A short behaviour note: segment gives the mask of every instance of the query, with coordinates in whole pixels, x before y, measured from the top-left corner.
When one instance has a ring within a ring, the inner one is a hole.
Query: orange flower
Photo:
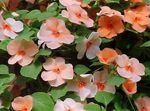
[[[137,91],[137,83],[132,81],[128,79],[129,80],[127,80],[122,84],[123,90],[124,90],[126,94],[130,95],[131,94],[135,94]]]
[[[130,0],[134,3],[139,3],[143,2],[143,0]]]
[[[150,7],[148,6],[142,6],[138,7],[134,9],[128,9],[124,11],[125,17],[125,21],[131,24],[132,24],[132,28],[137,31],[140,32],[144,32],[149,25],[150,27],[150,16],[149,18],[150,12]]]
[[[98,21],[98,25],[99,27],[97,31],[99,32],[101,37],[105,37],[110,39],[111,38],[117,36],[117,34],[122,33],[124,30],[124,26],[122,22],[122,21],[124,18],[119,11],[114,10],[110,8],[107,6],[103,6],[102,8],[101,6],[101,11],[98,13],[96,14],[99,16],[101,16]]]
[[[16,111],[31,111],[32,109],[33,101],[32,96],[28,95],[28,96],[21,97],[17,97],[13,100],[12,105],[13,109]]]
[[[109,64],[114,61],[117,56],[118,56],[117,52],[113,49],[109,48],[104,48],[103,50],[98,52],[97,56],[100,62],[104,64]]]

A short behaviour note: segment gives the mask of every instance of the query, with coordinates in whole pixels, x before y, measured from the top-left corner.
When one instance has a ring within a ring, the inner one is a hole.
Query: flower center
[[[147,111],[147,110],[144,106],[143,108],[142,106],[141,111]]]
[[[99,90],[104,90],[105,88],[105,84],[98,82],[96,84]]]
[[[55,68],[57,69],[53,69],[53,73],[54,72],[58,74],[60,74],[60,72],[61,72],[59,68]]]
[[[4,31],[5,30],[11,31],[12,29],[11,25],[7,24],[8,23],[3,23],[2,28],[3,26]]]
[[[79,18],[81,18],[81,13],[75,13],[75,15]]]
[[[27,110],[29,109],[25,108],[21,111],[29,111]]]
[[[135,17],[134,21],[136,22],[141,21],[141,18],[137,17]]]
[[[87,85],[86,82],[82,81],[79,81],[78,86],[79,88],[83,88]]]
[[[57,31],[53,31],[53,35],[55,35],[55,37],[59,37],[60,35],[61,34]]]
[[[26,54],[25,51],[18,51],[18,55],[24,56]]]
[[[125,68],[128,72],[133,72],[133,67],[132,69],[131,65],[126,65]]]
[[[92,43],[90,40],[88,43],[87,41],[86,47],[89,48],[91,47]]]

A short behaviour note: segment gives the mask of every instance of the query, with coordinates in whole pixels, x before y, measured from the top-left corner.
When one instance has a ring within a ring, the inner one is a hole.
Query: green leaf
[[[36,9],[34,10],[33,10],[27,14],[26,14],[25,18],[28,19],[33,19],[38,18],[41,13],[41,11]]]
[[[0,77],[0,85],[7,84],[14,80],[15,78],[15,74],[3,74],[5,75],[1,74]]]
[[[10,40],[3,40],[5,41],[1,41],[0,44],[0,49],[4,51],[7,51],[7,45],[9,44]]]
[[[86,104],[84,107],[85,110],[88,111],[101,111],[101,109],[99,105],[98,104],[90,103],[91,104]]]
[[[150,76],[150,62],[146,62],[144,63],[145,69],[145,74],[149,76]]]
[[[148,41],[144,43],[140,46],[143,47],[150,47],[150,41]]]
[[[52,12],[52,11],[56,11],[58,7],[58,4],[55,2],[53,2],[53,4],[47,8],[47,11]]]
[[[9,74],[9,70],[7,65],[0,65],[0,74]]]
[[[90,70],[87,66],[80,64],[79,64],[75,66],[74,70],[76,74],[84,74],[90,71],[91,69]]]
[[[0,96],[2,94],[7,87],[9,87],[9,85],[2,85],[4,86],[0,86]]]
[[[106,0],[106,3],[115,3],[119,4],[120,2],[120,0]]]
[[[144,0],[144,1],[147,5],[150,4],[150,0]]]
[[[108,79],[108,81],[107,79],[108,84],[114,85],[118,87],[125,81],[125,79],[117,75],[111,74]]]
[[[51,55],[52,51],[48,49],[40,49],[37,55],[40,56],[47,56]]]
[[[31,40],[31,36],[35,34],[35,31],[33,31],[28,27],[27,26],[23,29],[25,30],[19,34],[16,38],[18,40],[22,40],[23,39],[27,40]]]
[[[84,3],[88,4],[93,0],[83,0]]]
[[[37,93],[32,94],[33,100],[33,107],[32,111],[42,111],[40,110],[45,111],[53,111],[54,104],[52,99],[47,93],[39,92],[35,92]]]
[[[37,62],[33,63],[27,66],[22,67],[20,72],[22,76],[32,78],[33,79],[37,79],[38,74],[41,72],[42,68],[42,64],[40,62]]]
[[[48,12],[49,11],[41,13],[38,17],[38,20],[41,21],[48,19],[48,18],[53,17],[57,15],[57,12],[56,11]]]
[[[50,90],[50,93],[55,101],[57,101],[57,99],[59,99],[61,97],[65,96],[68,90],[66,86],[67,85],[64,85],[56,88],[52,88],[51,92]]]
[[[95,97],[95,100],[98,102],[102,103],[106,106],[113,100],[114,96],[112,93],[104,92],[105,91],[101,92],[98,92]]]

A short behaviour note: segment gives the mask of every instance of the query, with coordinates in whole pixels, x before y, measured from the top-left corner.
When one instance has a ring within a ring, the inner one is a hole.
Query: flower
[[[20,21],[16,21],[16,20],[12,18],[8,18],[5,20],[3,19],[2,14],[1,12],[0,17],[0,40],[3,40],[7,38],[8,37],[12,38],[10,39],[15,39],[15,38],[18,34],[17,33],[22,31],[23,29],[23,23]]]
[[[69,91],[73,91],[77,93],[76,94],[80,97],[81,101],[83,101],[87,98],[92,98],[96,95],[97,89],[96,91],[96,87],[92,82],[93,78],[92,74],[84,74],[83,76],[83,74],[79,76],[76,80],[71,80],[73,81],[68,82],[68,85],[67,83]]]
[[[59,0],[60,3],[64,6],[79,5],[81,5],[81,1],[79,0]]]
[[[117,59],[116,57],[116,62],[118,66],[117,69],[118,74],[123,77],[131,80],[134,82],[140,81],[141,79],[140,75],[141,76],[143,76],[145,74],[144,70],[145,72],[145,68],[143,64],[139,63],[139,61],[135,58],[128,59],[130,58],[126,55],[124,54],[122,55],[118,55]]]
[[[32,96],[28,95],[27,96],[21,97],[17,97],[13,100],[12,105],[13,109],[16,111],[31,111],[32,110],[33,102]]]
[[[64,21],[56,18],[51,18],[47,20],[43,23],[37,36],[38,36],[39,40],[39,44],[45,43],[46,44],[48,48],[55,49],[56,49],[63,45],[64,44],[70,44],[74,41],[74,37],[66,27]]]
[[[103,6],[102,8],[101,6],[101,11],[98,13],[96,14],[101,17],[99,18],[98,22],[98,25],[99,27],[97,31],[99,32],[101,37],[105,37],[109,39],[111,39],[111,38],[116,36],[124,31],[124,26],[122,22],[122,21],[124,18],[119,11],[118,11],[111,9],[107,6]]]
[[[64,111],[85,111],[84,108],[84,107],[81,103],[77,102],[76,103],[73,99],[69,98],[67,98],[63,101],[59,100],[58,99],[54,107],[54,111],[61,111],[59,110]]]
[[[142,7],[138,7],[135,9],[128,9],[124,11],[125,17],[125,21],[131,24],[132,24],[132,28],[137,31],[139,32],[143,32],[147,29],[146,28],[150,26],[150,16],[149,18],[150,13],[149,10],[150,12],[150,7],[146,6],[140,6]]]
[[[138,110],[139,111],[150,111],[150,98],[145,96],[143,97],[141,97],[136,100],[135,99],[135,104]]]
[[[94,25],[94,21],[88,17],[88,15],[86,11],[78,5],[72,5],[67,7],[67,11],[65,10],[62,11],[61,15],[64,17],[68,18],[70,22],[80,25],[82,23],[83,23],[88,27],[93,27]]]
[[[99,33],[95,32],[92,32],[89,37],[84,39],[83,42],[82,42],[78,44],[77,43],[76,49],[78,52],[78,56],[77,57],[78,59],[82,59],[85,53],[86,53],[86,57],[89,59],[91,59],[95,58],[98,51],[100,50],[99,47],[101,43],[101,39],[99,39]]]
[[[43,64],[43,66],[46,71],[43,71],[41,75],[41,77],[44,81],[48,81],[51,86],[56,87],[57,87],[65,83],[66,80],[70,80],[73,79],[74,74],[73,69],[73,68],[72,64],[65,64],[65,62],[64,58],[58,57],[54,58],[56,59],[50,58]]]
[[[129,95],[134,94],[137,92],[137,83],[132,81],[128,79],[122,84],[122,87],[125,93]]]
[[[38,47],[33,41],[19,40],[13,40],[8,44],[7,49],[8,52],[12,57],[9,58],[8,63],[10,64],[14,64],[18,62],[21,66],[25,66],[31,63],[33,59],[33,57],[37,52],[38,54],[39,49],[38,51]]]
[[[114,49],[108,48],[104,48],[104,49],[98,52],[97,55],[98,58],[101,63],[109,65],[107,64],[109,64],[113,62],[118,55],[116,51]]]
[[[105,69],[101,71],[97,71],[93,74],[94,78],[93,82],[97,87],[97,92],[100,91],[104,91],[115,94],[116,91],[115,86],[111,85],[107,83],[108,75],[108,70]]]
[[[28,2],[32,4],[34,4],[35,0],[26,0],[26,2]]]

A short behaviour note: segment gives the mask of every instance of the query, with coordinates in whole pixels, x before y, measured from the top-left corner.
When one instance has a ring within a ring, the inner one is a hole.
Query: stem
[[[129,102],[133,110],[134,111],[136,111],[133,105],[129,96],[127,96]]]

